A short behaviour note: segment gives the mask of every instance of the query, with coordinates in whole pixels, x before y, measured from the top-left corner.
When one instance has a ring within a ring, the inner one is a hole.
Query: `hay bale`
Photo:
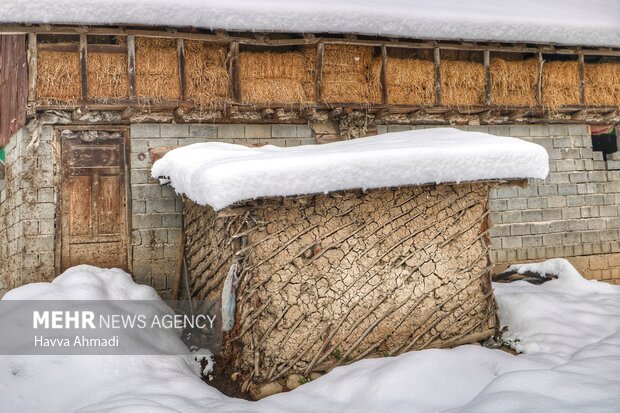
[[[538,60],[532,59],[517,61],[509,61],[497,58],[492,60],[490,64],[491,88],[491,102],[495,105],[504,105],[511,106],[515,105],[532,106],[537,106],[537,100],[536,96],[538,80]]]
[[[322,101],[330,103],[359,103],[368,104],[381,102],[381,90],[376,83],[370,81],[373,52],[372,47],[343,45],[325,45],[324,50],[322,73],[321,93]]]
[[[92,53],[88,52],[88,83],[89,97],[100,100],[128,98],[128,70],[127,55],[119,53]]]
[[[145,38],[136,38],[136,86],[138,98],[148,98],[160,100],[176,100],[181,98],[178,62],[178,55],[176,41],[169,39]]]
[[[240,69],[240,81],[242,101],[250,103],[307,103],[315,100],[315,64],[316,52],[312,47],[303,51],[283,52],[242,52],[239,57]]]
[[[542,73],[542,102],[543,106],[549,109],[556,109],[563,105],[576,105],[580,103],[579,90],[579,75],[578,62],[553,61],[544,63]]]
[[[587,105],[609,105],[620,106],[620,63],[601,63],[599,64],[586,64],[585,69],[585,97]]]
[[[472,62],[445,60],[441,62],[441,79],[442,101],[442,105],[463,105],[467,106],[476,105],[480,105],[484,103],[485,86],[485,70],[483,64]]]
[[[223,45],[216,45],[198,41],[185,41],[185,64],[187,88],[187,98],[200,107],[228,100],[230,91],[229,75],[226,65],[228,50],[227,46]]]
[[[434,75],[435,71],[433,62],[427,60],[396,58],[389,58],[387,67],[386,80],[388,91],[388,104],[434,105],[435,101]],[[372,64],[372,82],[381,89],[381,73],[382,59],[376,58]]]
[[[36,92],[39,99],[44,99],[68,101],[80,99],[81,94],[80,69],[80,60],[79,53],[73,52],[60,52],[43,50],[39,50],[37,60],[37,88]]]

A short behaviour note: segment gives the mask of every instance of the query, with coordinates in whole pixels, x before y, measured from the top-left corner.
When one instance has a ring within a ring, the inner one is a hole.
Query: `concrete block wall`
[[[152,164],[149,149],[184,146],[189,144],[214,141],[241,144],[269,144],[286,147],[315,143],[311,129],[306,125],[221,124],[133,124],[131,128],[131,169],[133,270],[134,276],[137,282],[152,285],[165,297],[172,290],[181,241],[182,203],[170,186],[162,186],[149,175]]]
[[[53,129],[47,125],[42,131],[38,144],[27,148],[32,138],[24,127],[12,137],[6,148],[6,175],[5,186],[0,192],[0,296],[9,290],[25,283],[51,280],[55,275],[55,226],[57,197],[54,184],[55,152],[55,144],[53,140]]]

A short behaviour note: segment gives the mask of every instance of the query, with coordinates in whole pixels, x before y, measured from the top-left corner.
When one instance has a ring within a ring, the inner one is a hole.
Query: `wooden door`
[[[61,271],[79,264],[89,264],[104,268],[120,268],[129,271],[128,244],[129,239],[127,197],[125,132],[81,131],[75,132],[63,131],[60,138],[62,155],[61,200],[60,214],[61,218],[61,248],[60,267]]]

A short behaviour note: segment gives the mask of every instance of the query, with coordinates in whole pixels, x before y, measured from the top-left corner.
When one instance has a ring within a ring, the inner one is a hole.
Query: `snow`
[[[620,398],[620,287],[583,279],[566,260],[556,259],[542,263],[516,267],[521,271],[532,270],[557,274],[559,278],[538,286],[521,281],[510,284],[495,284],[501,324],[509,326],[505,337],[526,354],[516,355],[469,344],[449,350],[434,349],[408,353],[397,357],[370,359],[341,367],[291,392],[279,394],[257,402],[248,402],[226,397],[200,380],[189,356],[74,356],[0,357],[0,411],[17,412],[193,412],[352,412],[618,412]],[[134,284],[128,275],[118,270],[102,270],[82,266],[68,271],[51,283],[25,285],[8,293],[4,299],[104,298],[152,298],[155,293],[151,288]]]
[[[258,148],[216,142],[195,144],[170,151],[152,166],[152,177],[168,179],[178,194],[184,194],[200,205],[209,205],[218,210],[240,201],[262,197],[310,194],[357,188],[365,189],[414,185],[498,179],[545,178],[548,172],[548,154],[542,146],[514,138],[494,136],[476,132],[464,132],[448,127],[394,133],[327,144],[282,148],[270,145]]]
[[[379,2],[375,0],[263,0],[259,1],[241,0],[118,0],[82,0],[78,2],[66,0],[13,0],[0,7],[0,22],[13,23],[120,24],[189,26],[212,29],[262,31],[355,33],[430,39],[552,43],[588,46],[620,46],[620,3],[616,0],[513,0],[509,2],[499,2],[491,0],[384,0]]]

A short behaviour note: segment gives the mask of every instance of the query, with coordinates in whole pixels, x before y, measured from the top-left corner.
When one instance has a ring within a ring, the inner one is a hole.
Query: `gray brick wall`
[[[151,160],[148,149],[182,146],[195,143],[215,141],[242,144],[269,144],[286,147],[315,143],[311,129],[306,125],[222,124],[192,124],[188,125],[156,124],[136,124],[131,126],[131,173],[133,268],[134,276],[138,282],[153,285],[164,297],[171,291],[181,239],[182,205],[172,188],[161,185],[150,177]]]
[[[31,137],[24,127],[12,137],[6,148],[6,179],[4,188],[0,192],[0,296],[5,292],[15,287],[29,282],[50,280],[55,276],[54,262],[56,199],[54,184],[54,145],[52,128],[48,126],[43,128],[38,146],[27,149]]]

